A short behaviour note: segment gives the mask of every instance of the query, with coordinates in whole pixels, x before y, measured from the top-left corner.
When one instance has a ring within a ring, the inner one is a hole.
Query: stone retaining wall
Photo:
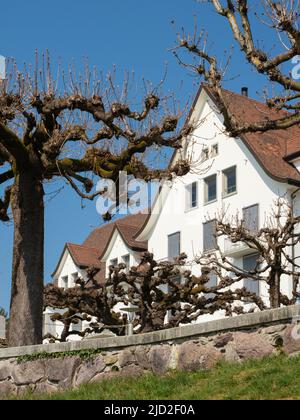
[[[240,362],[250,359],[257,359],[283,352],[289,355],[297,354],[300,350],[300,329],[296,325],[300,318],[300,305],[271,311],[202,324],[137,336],[90,340],[74,343],[14,349],[0,349],[0,395],[17,395],[30,390],[35,393],[50,392],[68,388],[117,376],[137,376],[152,372],[156,374],[163,374],[171,370],[192,371],[202,369],[210,369],[222,360],[230,362]],[[80,357],[80,354],[54,358],[55,353],[83,349],[97,349],[100,353],[94,355],[87,359]],[[30,362],[16,356],[35,355]],[[42,351],[48,353],[40,359],[38,354]],[[217,330],[213,330],[214,325],[220,326]]]

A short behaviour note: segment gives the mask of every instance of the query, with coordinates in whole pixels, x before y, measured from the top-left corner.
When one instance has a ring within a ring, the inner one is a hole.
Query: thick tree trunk
[[[19,346],[41,344],[42,340],[43,304],[43,285],[44,263],[44,194],[42,182],[31,174],[22,173],[17,176],[12,192],[11,205],[13,214],[14,224],[14,244],[12,278],[12,288],[10,314],[9,333],[8,341],[10,346]]]
[[[281,279],[281,275],[278,270],[274,270],[271,275],[270,290],[269,292],[270,296],[270,300],[271,308],[279,308],[280,306],[280,291]]]

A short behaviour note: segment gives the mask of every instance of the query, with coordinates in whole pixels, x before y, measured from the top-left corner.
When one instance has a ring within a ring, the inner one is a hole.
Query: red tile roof
[[[287,156],[300,151],[300,126],[295,126],[285,130],[278,130],[246,134],[242,135],[241,138],[268,174],[272,177],[281,181],[290,182],[298,184],[300,181],[300,174],[294,166],[286,160]],[[282,118],[288,114],[284,111],[278,111],[271,109],[265,104],[242,95],[237,94],[224,89],[223,93],[229,109],[234,116],[242,123],[247,123],[262,122],[266,120],[273,120]],[[215,100],[212,91],[206,85],[202,85],[211,98]]]
[[[134,239],[135,235],[144,223],[147,218],[147,214],[138,214],[128,216],[95,229],[91,233],[87,238],[82,245],[67,243],[65,249],[67,248],[75,263],[80,268],[85,269],[89,267],[93,267],[100,268],[100,271],[96,277],[99,283],[104,283],[105,279],[105,264],[100,261],[106,251],[115,230],[118,229],[121,236],[128,247],[133,250],[142,252],[147,250],[147,242],[139,242]],[[56,272],[60,263],[61,259],[60,260],[55,271]]]
[[[100,268],[99,254],[97,249],[75,244],[67,243],[66,246],[68,249],[76,265],[81,268],[85,268],[90,266],[94,266],[96,268]]]
[[[263,133],[247,134],[242,135],[241,138],[267,173],[272,177],[280,181],[295,183],[300,185],[300,174],[292,164],[288,162],[287,156],[291,155],[300,154],[300,126],[295,126],[285,130],[281,130],[271,131]],[[135,241],[136,234],[143,229],[147,222],[149,214],[138,214],[136,215],[131,215],[100,227],[91,232],[82,245],[67,244],[69,250],[76,264],[80,267],[100,266],[102,269],[99,275],[99,280],[104,283],[105,275],[105,264],[100,262],[109,244],[115,229],[117,229],[128,247],[137,251],[143,251],[147,250],[147,243]],[[266,104],[232,92],[224,90],[224,95],[227,103],[230,110],[241,123],[264,122],[267,118],[272,120],[284,117],[287,113],[283,111],[279,112],[269,108]],[[208,94],[216,103],[213,93],[207,85],[203,85],[199,91],[189,116],[190,117],[203,88]]]
[[[147,214],[142,214],[140,213],[135,215],[130,215],[111,223],[102,226],[94,230],[88,237],[83,244],[85,246],[94,248],[96,247],[101,255],[102,256],[105,252],[115,229],[118,229],[123,239],[129,248],[139,250],[147,250],[147,243],[143,242],[139,242],[135,241],[134,237],[137,232],[144,223],[148,216]]]

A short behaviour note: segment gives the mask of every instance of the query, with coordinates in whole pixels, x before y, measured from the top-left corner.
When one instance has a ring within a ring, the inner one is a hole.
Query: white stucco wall
[[[242,215],[243,208],[259,204],[259,225],[263,226],[278,197],[284,197],[290,200],[292,194],[298,188],[276,181],[268,175],[245,145],[242,140],[229,138],[225,133],[221,117],[211,101],[203,90],[192,117],[198,123],[185,151],[186,155],[191,157],[192,165],[192,171],[186,176],[177,180],[159,196],[157,203],[161,203],[161,207],[157,214],[152,215],[149,223],[137,240],[148,240],[148,250],[153,252],[157,261],[168,257],[168,236],[177,232],[181,232],[181,251],[187,254],[190,261],[203,252],[203,223],[216,217],[222,212],[226,211],[227,217]],[[111,261],[117,259],[118,263],[123,262],[122,257],[130,254],[130,266],[138,265],[140,254],[128,248],[117,229],[103,259],[106,263],[106,275]],[[62,280],[64,276],[69,276],[68,286],[72,287],[72,274],[77,273],[85,278],[85,273],[77,268],[67,250],[56,275],[59,281],[60,288],[64,285]],[[235,165],[237,169],[237,192],[229,197],[223,197],[223,176],[222,172]],[[209,204],[204,204],[204,178],[217,174],[217,200]],[[186,211],[186,187],[196,180],[198,184],[198,208]],[[203,149],[210,148],[218,143],[219,155],[200,164]],[[287,277],[282,286],[282,292],[290,297],[292,292],[292,281]],[[210,316],[201,317],[201,321],[225,317],[224,313],[220,312]],[[260,290],[261,296],[267,302],[268,298],[267,285],[261,284]],[[300,213],[300,194],[298,191],[295,201],[295,212]],[[237,266],[242,266],[243,260],[241,256],[234,261]],[[200,273],[200,267],[193,265],[193,270],[196,275]],[[295,249],[296,255],[300,255],[300,244]],[[294,164],[300,168],[300,159]]]
[[[64,287],[65,285],[64,278],[68,277],[68,287],[74,287],[75,283],[74,282],[74,277],[75,279],[77,275],[85,280],[86,280],[86,274],[85,270],[82,269],[77,266],[74,261],[68,250],[69,249],[66,249],[56,272],[53,279],[58,281],[58,286],[60,287]]]
[[[130,267],[138,265],[140,260],[140,253],[134,251],[127,246],[120,234],[116,229],[112,238],[109,246],[105,254],[101,260],[106,263],[106,275],[108,276],[109,271],[108,269],[110,264],[112,260],[118,260],[118,264],[123,262],[123,257],[129,255],[130,257]]]
[[[125,243],[117,230],[116,230],[109,247],[102,261],[106,262],[106,275],[108,275],[108,267],[110,264],[111,260],[117,259],[119,263],[123,262],[122,257],[130,254],[130,267],[134,266],[139,264],[140,254],[131,250]],[[58,287],[65,287],[64,277],[68,277],[68,286],[69,288],[74,286],[74,276],[78,275],[80,277],[86,280],[86,274],[85,270],[81,269],[75,264],[73,259],[68,250],[66,249],[56,272],[54,276],[54,280],[58,280]],[[50,333],[55,337],[60,337],[63,329],[63,325],[60,321],[51,322],[51,315],[54,313],[63,313],[65,310],[57,310],[49,308],[46,308],[44,315],[44,334]],[[68,341],[76,341],[82,339],[78,336],[69,336]],[[115,306],[114,311],[118,311],[125,305],[121,303]],[[82,324],[82,330],[88,327],[88,322],[84,321]]]
[[[58,287],[64,288],[66,284],[65,283],[64,278],[68,278],[67,287],[70,288],[75,286],[74,280],[77,276],[86,280],[87,278],[85,270],[82,269],[77,266],[74,261],[67,248],[65,250],[53,279],[54,281],[58,281]],[[50,308],[46,308],[44,312],[44,335],[49,333],[55,337],[60,337],[63,330],[63,325],[60,321],[51,322],[51,316],[55,313],[64,313],[66,310],[59,310]],[[67,341],[76,341],[82,339],[77,336],[71,336]],[[87,323],[83,323],[83,328],[87,327]]]
[[[148,241],[149,251],[154,253],[157,259],[165,259],[168,255],[168,235],[181,231],[181,252],[185,252],[190,260],[201,254],[203,249],[203,223],[216,217],[220,212],[225,211],[228,217],[238,214],[242,217],[242,209],[259,203],[259,222],[261,227],[264,223],[278,197],[285,197],[289,199],[291,195],[297,188],[277,181],[268,176],[241,140],[229,138],[224,132],[220,116],[215,110],[214,106],[203,91],[194,115],[200,123],[194,133],[187,149],[187,154],[193,156],[192,173],[174,182],[158,217],[152,216],[153,225],[151,230],[145,230],[139,239]],[[236,165],[237,171],[237,193],[224,199],[222,192],[223,188],[223,178],[222,171]],[[210,204],[204,204],[204,179],[209,176],[217,174],[217,200]],[[198,181],[198,207],[191,211],[186,211],[186,186],[195,181]],[[210,147],[218,142],[219,152],[218,156],[199,165],[200,158],[203,148]],[[282,292],[290,296],[292,291],[292,282],[287,280],[283,285]],[[267,297],[266,287],[261,287],[261,297]],[[199,267],[193,267],[195,274],[199,274]],[[242,259],[236,260],[236,264],[242,264]]]
[[[116,229],[112,238],[109,246],[105,254],[101,260],[106,263],[106,275],[108,278],[109,272],[109,267],[111,264],[112,260],[117,260],[119,264],[124,262],[123,257],[129,255],[129,267],[137,266],[140,261],[140,253],[134,251],[130,248],[127,245],[124,241],[118,230]],[[112,309],[116,312],[124,313],[121,309],[125,307],[124,303],[119,303]]]

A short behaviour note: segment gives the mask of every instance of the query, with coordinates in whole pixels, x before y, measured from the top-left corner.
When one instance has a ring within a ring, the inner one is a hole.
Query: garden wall
[[[211,368],[220,361],[239,362],[250,359],[256,359],[282,352],[291,355],[300,353],[300,326],[296,326],[300,318],[300,305],[284,308],[199,324],[134,336],[103,338],[67,343],[17,348],[0,349],[0,395],[19,394],[30,390],[36,393],[54,391],[117,376],[136,376],[151,372],[163,374],[170,370],[184,370],[188,371]]]

